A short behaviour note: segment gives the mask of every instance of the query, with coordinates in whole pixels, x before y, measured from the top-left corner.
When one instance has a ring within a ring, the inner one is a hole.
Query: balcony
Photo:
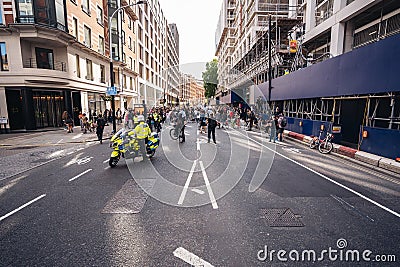
[[[67,72],[67,66],[66,62],[48,62],[48,64],[46,65],[42,65],[44,64],[38,66],[37,62],[35,58],[30,58],[28,59],[23,61],[23,68],[28,68],[45,69],[54,70],[58,71]]]

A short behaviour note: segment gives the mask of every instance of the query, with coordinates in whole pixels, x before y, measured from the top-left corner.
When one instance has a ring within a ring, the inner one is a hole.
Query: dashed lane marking
[[[30,201],[14,210],[8,213],[1,217],[0,218],[0,222],[10,216],[21,210],[26,207],[37,201],[46,196],[46,194],[42,194],[42,195]]]
[[[196,266],[213,267],[210,263],[202,259],[196,255],[190,252],[182,247],[178,247],[173,253],[174,256],[178,258],[179,258],[192,266]]]

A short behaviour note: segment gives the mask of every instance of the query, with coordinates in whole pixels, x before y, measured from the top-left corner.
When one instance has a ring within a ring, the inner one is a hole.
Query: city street
[[[398,266],[400,237],[400,178],[394,173],[380,171],[334,155],[322,155],[318,151],[285,139],[282,143],[270,143],[261,132],[238,129],[216,129],[217,144],[209,143],[205,134],[200,134],[195,123],[188,123],[186,129],[186,143],[180,143],[169,136],[169,127],[163,126],[160,145],[153,159],[122,159],[115,168],[109,168],[108,161],[112,150],[107,139],[102,145],[95,141],[95,135],[82,136],[80,132],[68,135],[63,131],[36,133],[29,137],[14,137],[2,140],[0,167],[0,266],[312,266]],[[10,150],[11,144],[22,144],[27,148]]]

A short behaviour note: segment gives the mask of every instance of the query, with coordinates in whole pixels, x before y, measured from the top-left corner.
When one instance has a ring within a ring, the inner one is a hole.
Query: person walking
[[[211,136],[212,136],[213,142],[216,144],[215,130],[217,126],[217,122],[214,117],[214,113],[211,112],[208,119],[207,118],[208,130],[208,143],[210,143]]]
[[[97,125],[96,129],[96,133],[99,141],[100,141],[100,144],[102,144],[102,140],[103,136],[104,128],[106,124],[106,122],[103,118],[101,113],[99,113],[99,115],[96,121],[96,125]]]
[[[73,131],[73,122],[72,118],[67,111],[64,111],[62,115],[62,119],[67,127],[67,133],[72,133]]]
[[[272,114],[271,117],[270,122],[267,123],[268,124],[270,123],[270,125],[268,125],[270,129],[270,131],[269,142],[273,141],[275,144],[276,140],[276,119],[275,115]]]

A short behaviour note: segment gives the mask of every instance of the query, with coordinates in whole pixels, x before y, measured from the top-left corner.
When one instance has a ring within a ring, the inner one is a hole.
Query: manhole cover
[[[261,212],[262,216],[266,219],[268,226],[273,227],[303,227],[304,225],[300,220],[293,212],[293,211],[288,208],[275,208],[273,209],[262,209]]]
[[[37,146],[21,146],[19,147],[15,147],[9,148],[6,150],[21,150],[30,149],[37,148]]]

